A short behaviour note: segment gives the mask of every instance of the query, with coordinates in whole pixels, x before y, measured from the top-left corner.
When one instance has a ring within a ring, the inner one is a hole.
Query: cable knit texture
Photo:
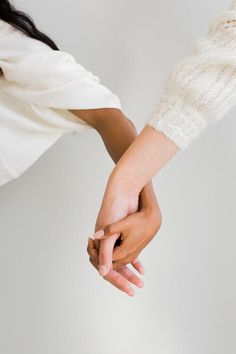
[[[165,84],[164,91],[159,102],[154,109],[150,117],[146,120],[146,124],[152,126],[163,133],[177,144],[180,149],[184,149],[207,127],[211,124],[221,119],[236,103],[236,0],[231,3],[229,10],[226,10],[216,16],[210,24],[207,35],[197,40],[190,52],[182,61],[175,65],[173,69],[168,76]]]

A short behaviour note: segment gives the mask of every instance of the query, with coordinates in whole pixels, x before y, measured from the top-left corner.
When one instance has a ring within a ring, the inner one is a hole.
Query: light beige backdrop
[[[180,153],[154,180],[164,218],[161,232],[143,252],[141,258],[146,269],[144,289],[137,289],[134,299],[114,288],[100,277],[89,262],[86,250],[88,236],[92,233],[107,177],[113,165],[95,131],[65,135],[23,175],[0,189],[0,354],[13,354],[210,354],[236,354],[235,329],[236,325],[235,220],[236,178],[235,141],[236,125],[236,108],[221,122],[208,130],[184,152]],[[71,52],[81,64],[99,76],[102,82],[119,95],[124,109],[140,130],[160,96],[165,78],[173,65],[184,57],[198,37],[205,34],[212,18],[229,5],[230,0],[204,1],[183,0],[179,1],[135,0],[65,0],[55,1],[18,0],[14,3],[31,14],[39,27],[50,35],[62,49]]]

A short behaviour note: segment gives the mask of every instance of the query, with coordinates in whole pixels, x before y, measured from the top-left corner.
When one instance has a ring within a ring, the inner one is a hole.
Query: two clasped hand
[[[160,209],[151,185],[151,183],[143,188],[139,196],[128,197],[116,192],[109,191],[105,193],[101,208],[97,219],[94,238],[89,238],[88,243],[87,250],[91,264],[98,270],[100,275],[106,280],[116,287],[130,296],[133,296],[135,292],[131,285],[132,284],[140,288],[144,286],[144,282],[126,265],[131,264],[140,274],[144,274],[144,268],[138,257],[140,253],[154,237],[159,230],[161,225],[161,214]]]

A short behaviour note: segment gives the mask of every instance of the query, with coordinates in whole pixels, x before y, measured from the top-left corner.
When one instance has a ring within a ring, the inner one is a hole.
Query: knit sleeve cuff
[[[177,145],[180,149],[184,149],[205,129],[207,125],[205,120],[201,116],[192,106],[184,105],[179,102],[173,101],[175,102],[161,102],[157,104],[152,113],[148,118],[145,123],[153,127],[162,132]]]

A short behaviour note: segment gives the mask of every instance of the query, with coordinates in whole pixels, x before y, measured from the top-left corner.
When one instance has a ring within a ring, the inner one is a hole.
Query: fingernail
[[[141,280],[140,279],[139,284],[138,286],[142,288],[144,286],[144,282]]]
[[[99,267],[99,273],[101,276],[105,276],[108,272],[108,267],[105,265],[103,265]]]
[[[97,231],[97,232],[93,234],[93,238],[96,239],[101,237],[104,236],[104,230],[101,230]]]
[[[145,272],[145,270],[143,266],[141,266],[140,271],[143,275]]]
[[[132,297],[133,295],[134,297],[135,292],[133,288],[130,288],[128,291],[128,295]]]

